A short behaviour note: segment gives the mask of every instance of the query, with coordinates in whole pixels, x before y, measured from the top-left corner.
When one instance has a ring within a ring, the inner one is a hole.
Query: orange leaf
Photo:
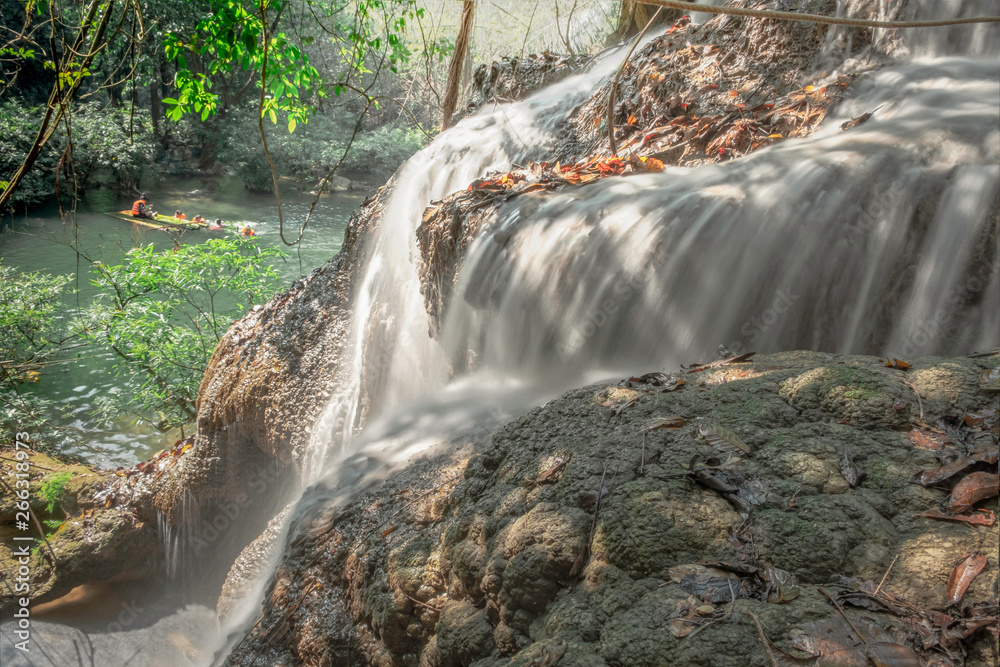
[[[729,90],[728,94],[729,94],[730,97],[736,97],[738,96],[738,92],[735,90]]]
[[[975,577],[983,570],[987,563],[987,556],[980,554],[973,554],[968,556],[958,565],[954,569],[949,578],[947,586],[947,606],[958,604]]]
[[[960,481],[953,490],[947,512],[954,514],[962,513],[969,509],[979,501],[997,496],[1000,491],[1000,475],[984,472],[973,472]]]
[[[665,166],[663,162],[658,159],[654,158],[648,158],[643,161],[643,164],[646,170],[652,172],[659,172],[664,170]]]

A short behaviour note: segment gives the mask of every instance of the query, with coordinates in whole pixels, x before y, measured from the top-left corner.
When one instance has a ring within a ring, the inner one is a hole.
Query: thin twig
[[[821,594],[828,598],[853,631],[857,635],[861,642],[867,646],[868,643],[865,638],[848,617],[840,604],[825,590],[821,587],[817,588]]]
[[[892,560],[887,570],[875,591],[873,595],[877,596],[882,586],[885,582],[891,570],[899,555],[897,554]]]

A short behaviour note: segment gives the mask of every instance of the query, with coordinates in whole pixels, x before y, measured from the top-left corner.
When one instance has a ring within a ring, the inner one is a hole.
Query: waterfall
[[[490,430],[556,393],[612,372],[652,370],[711,359],[720,343],[735,351],[805,349],[907,356],[966,352],[1000,345],[1000,252],[997,247],[1000,186],[1000,31],[995,24],[909,31],[879,45],[898,59],[852,86],[849,97],[812,137],[783,142],[733,162],[606,179],[539,198],[518,197],[504,204],[497,220],[469,247],[438,341],[427,336],[427,315],[419,287],[415,232],[428,205],[470,184],[488,170],[507,170],[513,163],[546,159],[557,142],[561,120],[605,83],[619,65],[620,51],[519,103],[487,106],[447,131],[403,166],[367,248],[344,356],[348,380],[336,390],[314,425],[303,476],[313,484],[289,515],[290,540],[320,512],[330,512],[438,442]],[[886,19],[994,14],[994,2],[911,1],[897,18],[892,1],[841,0],[840,13],[858,15],[863,5]],[[262,581],[223,630],[218,662],[258,617],[266,581]],[[205,613],[189,610],[173,616],[181,626],[189,618],[193,637],[203,630]],[[840,123],[880,107],[873,119],[844,133]],[[826,35],[830,44],[848,33],[838,27]],[[184,554],[172,550],[171,568],[184,564]],[[846,52],[857,66],[870,53]]]
[[[504,204],[498,219],[468,250],[439,341],[430,339],[418,279],[415,231],[428,204],[464,187],[488,170],[508,170],[513,163],[547,158],[562,119],[604,83],[617,67],[620,53],[519,103],[488,106],[444,133],[403,167],[373,239],[355,305],[349,349],[350,381],[334,395],[314,427],[310,448],[314,485],[299,502],[288,528],[293,535],[314,517],[349,500],[436,443],[480,430],[490,430],[549,396],[614,371],[647,370],[711,358],[720,343],[735,351],[803,349],[910,356],[967,352],[1000,344],[1000,254],[997,250],[997,201],[1000,194],[1000,82],[1000,31],[994,26],[915,30],[882,49],[907,56],[859,81],[837,112],[811,138],[785,142],[730,163],[615,178],[561,191],[536,203],[522,196]],[[971,8],[912,2],[903,18],[991,12],[987,3]],[[840,123],[882,106],[875,120],[842,133]],[[841,11],[856,13],[859,0],[847,0]],[[846,54],[859,61],[868,51]]]
[[[620,53],[604,59],[593,68],[513,104],[488,106],[443,134],[404,166],[373,239],[355,305],[349,351],[350,379],[331,399],[313,431],[309,469],[317,472],[346,451],[355,432],[372,419],[444,386],[451,374],[475,368],[516,375],[595,370],[643,362],[669,364],[706,358],[721,344],[745,350],[811,349],[905,355],[960,352],[997,344],[999,336],[996,232],[990,232],[997,194],[1000,28],[982,25],[903,31],[888,50],[909,57],[857,83],[851,96],[812,138],[783,143],[732,163],[616,179],[563,191],[527,214],[523,197],[503,208],[501,222],[475,242],[462,269],[456,299],[447,315],[441,344],[429,338],[416,268],[418,252],[414,233],[428,204],[464,187],[484,172],[547,156],[560,121],[605,81],[618,65]],[[909,3],[899,17],[884,3],[875,3],[882,18],[942,18],[989,13],[991,4],[921,2]],[[876,121],[841,133],[841,122],[880,107]],[[843,0],[840,13],[859,14],[869,0]]]
[[[471,348],[482,367],[551,372],[563,366],[658,364],[667,366],[711,357],[720,343],[734,351],[800,349],[912,356],[934,353],[957,354],[997,345],[1000,335],[995,217],[1000,179],[996,101],[1000,93],[1000,63],[948,58],[879,71],[814,137],[779,145],[741,160],[690,170],[673,169],[566,189],[539,204],[526,197],[514,198],[500,211],[499,222],[471,247],[442,336],[453,359],[463,359]],[[879,120],[841,133],[840,122],[880,106]]]
[[[428,204],[461,189],[488,170],[508,170],[513,162],[544,159],[554,145],[559,122],[614,72],[624,54],[618,51],[600,61],[587,72],[570,77],[543,90],[523,102],[512,104],[488,104],[473,116],[464,119],[407,162],[398,174],[397,183],[370,244],[369,255],[352,312],[355,319],[347,346],[351,380],[333,396],[314,427],[307,470],[322,471],[323,461],[340,453],[356,431],[373,416],[424,395],[445,382],[451,369],[439,344],[427,336],[427,321],[416,268],[418,253],[415,231]],[[374,410],[365,400],[378,396]]]

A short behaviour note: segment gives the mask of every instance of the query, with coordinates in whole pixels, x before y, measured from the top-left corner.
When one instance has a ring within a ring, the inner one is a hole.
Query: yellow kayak
[[[142,218],[133,216],[130,209],[125,211],[111,212],[107,213],[107,215],[137,224],[156,229],[182,228],[183,229],[198,229],[207,227],[207,222],[194,222],[190,220],[180,220],[172,216],[158,214],[153,218]]]

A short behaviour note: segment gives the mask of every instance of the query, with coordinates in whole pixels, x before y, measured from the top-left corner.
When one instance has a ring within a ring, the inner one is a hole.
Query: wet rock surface
[[[506,57],[500,60],[478,66],[473,75],[472,92],[468,103],[463,111],[463,115],[468,115],[488,103],[504,103],[522,99],[545,86],[557,82],[586,67],[592,60],[592,56],[582,55],[560,55],[547,51],[513,58]]]
[[[910,477],[968,449],[997,448],[995,412],[973,428],[956,425],[967,415],[996,408],[996,396],[980,379],[1000,365],[1000,352],[974,358],[919,358],[904,372],[872,357],[796,352],[755,357],[747,362],[673,373],[685,383],[656,386],[634,379],[576,389],[481,438],[452,444],[450,452],[415,463],[378,489],[342,507],[318,509],[295,528],[267,593],[262,617],[230,662],[238,664],[464,665],[770,665],[764,635],[776,650],[801,658],[838,655],[836,664],[863,664],[879,651],[913,651],[936,664],[995,665],[998,656],[996,625],[998,527],[932,519],[917,514],[948,505],[950,488],[912,484]],[[972,552],[986,555],[986,563],[958,605],[947,607],[948,579],[955,565]],[[953,441],[953,454],[918,446],[913,429]],[[976,502],[974,513],[997,508],[996,497]],[[835,595],[852,629],[826,595]],[[943,626],[964,630],[946,640]]]
[[[102,494],[120,479],[114,472],[34,451],[0,450],[0,476],[5,486],[0,499],[0,586],[0,606],[5,612],[17,605],[17,599],[26,595],[35,604],[53,600],[84,584],[149,576],[159,547],[155,529],[135,507],[107,507]],[[27,482],[27,508],[21,507],[16,493]],[[34,541],[14,541],[15,537],[31,537]],[[38,542],[41,529],[47,536],[45,542]],[[21,576],[22,566],[26,567],[28,577]],[[17,588],[17,584],[27,584],[27,588]]]

